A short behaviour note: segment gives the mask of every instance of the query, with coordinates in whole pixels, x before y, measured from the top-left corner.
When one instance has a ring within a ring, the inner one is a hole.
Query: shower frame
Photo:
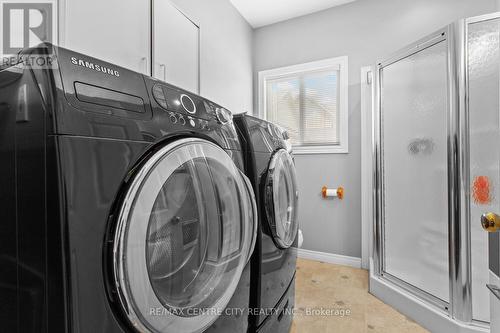
[[[500,13],[493,13],[459,20],[413,43],[377,63],[375,74],[375,108],[372,120],[373,197],[373,241],[371,274],[382,281],[406,292],[460,323],[481,329],[487,328],[489,324],[472,319],[471,229],[470,212],[470,179],[468,99],[468,75],[467,66],[468,44],[468,28],[470,24],[500,18]],[[383,68],[442,41],[447,41],[447,96],[446,100],[447,122],[447,175],[448,197],[448,261],[449,283],[449,303],[442,300],[384,271],[384,211],[382,131],[381,107],[382,99],[381,89],[383,78],[381,72]]]

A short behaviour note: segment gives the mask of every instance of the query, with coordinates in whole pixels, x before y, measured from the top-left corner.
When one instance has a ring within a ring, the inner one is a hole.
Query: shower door
[[[500,215],[500,12],[461,20],[411,45],[379,64],[377,72],[377,107],[374,120],[374,182],[375,217],[374,230],[374,276],[440,308],[454,320],[487,330],[490,317],[489,292],[485,285],[489,282],[488,247],[500,243],[498,234],[489,237],[481,227],[482,214],[491,212]]]
[[[500,120],[499,116],[500,62],[499,41],[500,19],[493,16],[478,17],[466,20],[467,45],[468,103],[469,137],[469,149],[470,169],[469,176],[470,198],[470,227],[472,310],[472,319],[489,322],[489,293],[485,285],[489,283],[488,268],[488,233],[481,229],[480,218],[483,213],[492,212],[499,214],[499,166]]]
[[[378,65],[378,89],[379,99],[377,125],[378,135],[377,185],[378,197],[378,236],[379,275],[446,310],[450,299],[448,241],[448,121],[449,112],[447,80],[448,46],[446,31],[441,31],[414,44]]]

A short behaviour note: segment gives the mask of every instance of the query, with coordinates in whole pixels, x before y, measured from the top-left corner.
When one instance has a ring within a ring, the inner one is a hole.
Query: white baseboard
[[[342,265],[348,266],[356,268],[361,268],[361,258],[347,256],[316,251],[309,250],[303,249],[298,249],[298,257],[300,258],[312,260],[320,261],[333,264]]]

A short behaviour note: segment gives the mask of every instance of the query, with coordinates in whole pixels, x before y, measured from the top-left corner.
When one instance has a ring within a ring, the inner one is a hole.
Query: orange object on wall
[[[325,198],[327,197],[327,187],[325,186],[323,186],[321,191],[322,193],[322,197]]]
[[[337,187],[337,197],[341,200],[343,199],[344,195],[344,189],[343,187],[339,187],[338,189]]]
[[[474,178],[473,185],[472,194],[475,203],[484,205],[485,204],[489,204],[491,201],[491,194],[490,181],[488,177],[486,176],[478,176]]]

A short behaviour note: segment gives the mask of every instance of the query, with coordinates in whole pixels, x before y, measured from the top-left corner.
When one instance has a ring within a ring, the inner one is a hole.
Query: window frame
[[[294,154],[319,154],[348,153],[348,56],[337,57],[288,66],[259,71],[258,73],[259,95],[258,93],[259,106],[258,115],[263,119],[267,119],[267,98],[266,93],[268,80],[306,72],[310,72],[326,70],[339,70],[338,91],[338,118],[339,144],[311,145],[294,145],[293,150]]]

